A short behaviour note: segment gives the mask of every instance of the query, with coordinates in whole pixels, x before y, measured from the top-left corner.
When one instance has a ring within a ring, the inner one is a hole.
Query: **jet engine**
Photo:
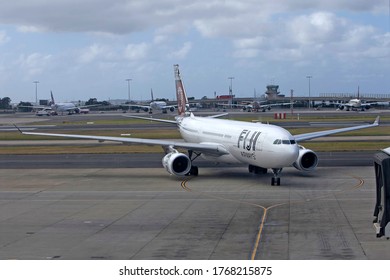
[[[173,106],[168,109],[172,112],[174,112],[175,108],[175,106],[174,108]]]
[[[297,159],[293,164],[294,167],[299,170],[304,171],[310,171],[316,168],[318,163],[318,158],[316,154],[312,150],[304,148],[305,147],[300,146],[299,154]]]
[[[162,160],[162,164],[167,171],[169,173],[178,176],[183,176],[189,173],[191,169],[191,161],[188,156],[182,153],[176,152],[171,152],[164,156]]]
[[[345,106],[344,105],[340,105],[337,107],[341,110],[344,110]]]

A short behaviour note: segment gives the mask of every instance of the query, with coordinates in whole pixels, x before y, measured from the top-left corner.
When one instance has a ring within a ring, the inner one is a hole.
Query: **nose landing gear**
[[[272,169],[273,175],[273,177],[271,179],[271,185],[273,186],[275,185],[280,186],[280,179],[279,174],[281,173],[282,169],[283,168],[274,168]]]

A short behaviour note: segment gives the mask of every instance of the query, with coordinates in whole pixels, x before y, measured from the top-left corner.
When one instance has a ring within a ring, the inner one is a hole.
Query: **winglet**
[[[377,116],[377,117],[373,124],[375,125],[379,125],[380,117],[381,116]]]
[[[23,131],[15,124],[13,124],[18,131],[23,134]]]

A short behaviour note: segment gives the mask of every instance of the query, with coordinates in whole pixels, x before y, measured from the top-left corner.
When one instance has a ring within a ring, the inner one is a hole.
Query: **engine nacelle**
[[[316,168],[318,164],[318,158],[316,154],[311,150],[300,147],[299,154],[298,158],[297,159],[293,164],[294,167],[299,170],[304,171],[310,171]]]
[[[341,110],[344,110],[345,106],[344,105],[340,105],[337,107]]]
[[[164,156],[163,160],[162,158],[162,163],[164,167],[167,171],[169,173],[178,176],[183,176],[189,173],[191,169],[192,163],[191,165],[191,161],[188,156],[182,153],[176,152],[171,152]]]
[[[174,112],[175,108],[175,106],[174,108],[173,106],[168,109],[172,112]]]

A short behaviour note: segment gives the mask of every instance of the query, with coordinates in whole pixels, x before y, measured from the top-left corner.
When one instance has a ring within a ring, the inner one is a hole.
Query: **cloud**
[[[0,31],[0,45],[4,44],[10,41],[10,39],[5,31]]]
[[[115,68],[116,73],[128,73],[129,68],[141,77],[157,77],[146,73],[158,72],[169,60],[176,59],[186,60],[194,66],[204,69],[205,65],[196,65],[205,62],[223,66],[215,70],[222,72],[239,65],[241,72],[248,65],[257,71],[271,72],[278,68],[284,73],[295,66],[317,68],[328,65],[328,73],[348,65],[352,69],[358,69],[355,61],[367,61],[371,58],[390,57],[390,36],[386,19],[384,28],[379,26],[388,13],[388,2],[381,0],[327,0],[282,0],[276,1],[256,0],[199,0],[195,1],[165,0],[138,1],[132,0],[55,0],[20,0],[2,2],[0,12],[0,24],[10,28],[0,32],[0,43],[3,57],[7,56],[8,61],[18,60],[17,65],[29,75],[42,73],[47,69],[75,69],[84,73],[98,71],[101,76],[108,75],[106,69]],[[374,63],[370,65],[383,68],[388,64]],[[203,59],[195,55],[203,53]],[[14,50],[10,47],[11,36]]]
[[[239,38],[233,39],[233,45],[235,49],[234,54],[235,58],[247,58],[260,57],[272,61],[281,61],[285,60],[300,63],[307,61],[317,62],[328,58],[344,60],[346,56],[351,56],[363,58],[375,55],[389,55],[388,35],[381,33],[373,27],[369,25],[363,25],[354,23],[347,19],[330,12],[315,12],[310,14],[299,15],[287,18],[284,22],[280,22],[274,26],[272,36],[267,32],[260,31],[252,37]]]
[[[90,63],[99,58],[103,58],[101,57],[106,55],[108,51],[107,47],[98,44],[94,44],[88,47],[89,48],[84,49],[79,57],[79,61],[82,63]]]
[[[59,0],[55,1],[41,0],[19,0],[17,1],[3,1],[0,11],[0,23],[18,25],[23,32],[41,30],[61,32],[97,32],[119,34],[123,34],[161,28],[174,24],[184,26],[192,23],[205,36],[218,36],[230,34],[237,36],[239,31],[244,33],[251,32],[251,27],[262,28],[258,25],[277,14],[318,10],[333,12],[341,10],[352,12],[388,12],[388,2],[381,0],[374,0],[370,1],[362,0],[331,0],[327,1],[317,0],[302,0],[292,1],[288,0],[272,1],[261,0],[257,1],[249,0],[236,1],[230,0],[221,1],[215,0],[182,1],[174,0],[135,1],[119,0],[108,1],[104,0]]]
[[[52,55],[46,55],[38,53],[33,53],[28,55],[22,54],[21,54],[17,62],[20,66],[22,70],[26,73],[26,75],[30,77],[38,75],[45,71],[49,65],[52,59]]]
[[[45,32],[46,30],[47,29],[36,27],[38,26],[32,26],[22,25],[17,27],[17,31],[23,33],[36,33]]]
[[[140,60],[146,57],[150,48],[150,46],[146,43],[142,43],[138,44],[128,44],[124,51],[124,57],[129,60],[133,61],[138,60]]]
[[[191,51],[192,47],[192,43],[190,42],[185,42],[182,47],[181,49],[173,51],[169,56],[169,58],[176,59],[184,59],[188,54]]]

